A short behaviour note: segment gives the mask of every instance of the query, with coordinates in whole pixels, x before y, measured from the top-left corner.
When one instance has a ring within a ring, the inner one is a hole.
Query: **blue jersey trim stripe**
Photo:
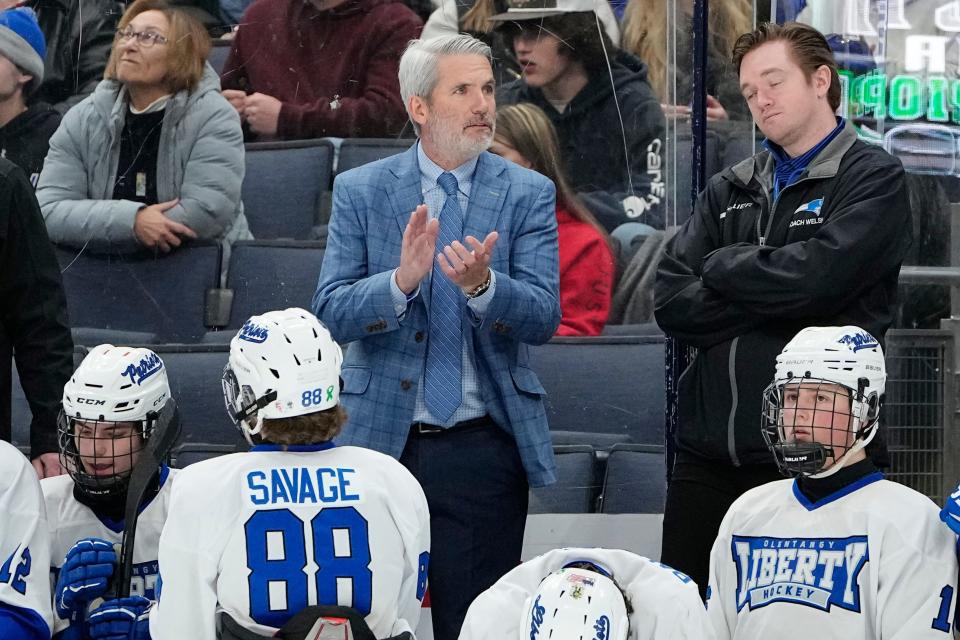
[[[299,452],[308,452],[321,451],[331,449],[336,446],[333,441],[328,441],[322,443],[307,445],[291,445],[269,444],[260,444],[253,446],[250,450],[251,452],[274,451]]]
[[[22,640],[46,640],[50,638],[51,630],[41,615],[36,610],[12,606],[5,603],[0,603],[0,637]]]
[[[139,506],[138,513],[142,513],[146,509],[162,488],[169,476],[170,468],[165,462],[160,468],[157,493]],[[125,524],[123,519],[115,520],[94,511],[94,515],[108,528],[115,533],[123,533]]]
[[[883,472],[877,471],[863,477],[852,483],[823,498],[816,502],[811,502],[800,490],[796,479],[793,484],[793,492],[796,498],[808,511],[812,511],[823,506],[839,499],[855,491],[876,481],[884,479]]]

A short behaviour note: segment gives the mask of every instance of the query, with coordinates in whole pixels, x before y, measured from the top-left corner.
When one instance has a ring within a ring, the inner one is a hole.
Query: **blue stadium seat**
[[[56,252],[62,272],[71,324],[75,327],[155,334],[157,339],[170,342],[187,342],[199,339],[204,333],[205,296],[208,290],[218,286],[221,272],[222,250],[220,244],[198,242],[159,257],[152,254],[96,254],[88,250],[57,248]]]
[[[313,227],[319,223],[331,178],[335,146],[328,139],[246,143],[246,169],[242,190],[245,213],[253,236],[259,239],[285,238],[302,240],[311,239]]]
[[[178,404],[181,427],[181,441],[190,444],[199,443],[234,446],[244,441],[242,435],[229,418],[224,405],[221,381],[223,370],[228,360],[229,345],[191,345],[163,344],[148,346],[162,358],[166,366],[172,394]]]
[[[178,468],[183,468],[191,464],[219,456],[237,452],[246,449],[234,445],[222,444],[198,443],[184,443],[174,448],[171,457],[171,466]]]
[[[664,440],[664,337],[660,336],[557,337],[546,344],[530,348],[530,362],[547,392],[546,405],[551,431],[578,432],[583,435],[582,444],[590,444],[598,448],[609,446],[608,440],[592,439],[591,434],[613,434],[634,443],[662,444]]]
[[[316,289],[324,252],[324,242],[264,241],[246,241],[233,244],[230,259],[226,286],[234,291],[234,296],[228,329],[238,329],[251,316],[269,311],[296,306],[309,309],[313,295]]]
[[[583,445],[556,445],[554,449],[558,470],[558,480],[555,484],[545,487],[531,489],[528,513],[536,514],[545,513],[592,513],[594,509],[599,490],[599,485],[595,452],[592,447]]]
[[[338,174],[374,161],[395,155],[408,149],[416,140],[408,138],[402,139],[377,139],[347,138],[342,141],[340,147],[336,173]]]
[[[676,153],[676,174],[668,177],[668,193],[672,196],[676,193],[677,205],[677,224],[683,224],[691,213],[690,202],[690,197],[693,180],[693,158],[692,133],[689,126],[682,126],[677,128],[677,134],[674,142]],[[723,169],[721,157],[722,144],[716,131],[708,130],[706,134],[706,150],[704,155],[705,171],[706,180]],[[673,167],[672,158],[667,163],[668,167]]]
[[[225,64],[231,49],[232,41],[218,40],[213,41],[207,60],[212,67],[216,71],[218,75],[222,74]]]
[[[601,512],[607,514],[630,513],[663,513],[666,493],[666,466],[663,446],[626,444],[614,446],[610,451],[607,460],[601,500]]]

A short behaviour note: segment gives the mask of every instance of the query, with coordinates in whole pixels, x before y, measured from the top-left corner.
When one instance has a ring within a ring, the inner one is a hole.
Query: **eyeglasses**
[[[168,44],[168,39],[159,33],[153,32],[137,32],[128,26],[127,28],[116,31],[116,37],[118,41],[123,42],[135,38],[140,46],[147,48],[151,47],[155,44]]]

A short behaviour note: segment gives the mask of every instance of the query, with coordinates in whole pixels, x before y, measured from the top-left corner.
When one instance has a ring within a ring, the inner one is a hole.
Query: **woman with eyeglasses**
[[[226,243],[251,238],[240,197],[245,164],[241,125],[236,112],[221,95],[218,76],[205,61],[211,45],[206,31],[196,20],[162,0],[136,0],[122,16],[104,76],[94,93],[68,111],[52,139],[36,192],[52,241],[73,247],[115,252],[144,250],[168,252],[190,239],[216,239]]]

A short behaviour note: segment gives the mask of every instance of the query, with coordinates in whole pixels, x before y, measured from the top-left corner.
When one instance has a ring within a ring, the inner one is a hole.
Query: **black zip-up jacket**
[[[679,381],[678,448],[706,458],[730,461],[733,465],[772,462],[759,430],[763,389],[773,380],[776,356],[798,331],[807,326],[859,325],[881,340],[894,319],[898,271],[912,238],[908,196],[901,162],[880,148],[861,142],[849,122],[811,163],[795,183],[783,189],[775,203],[772,198],[774,161],[766,150],[714,176],[699,197],[694,214],[667,245],[658,269],[655,289],[656,319],[665,332],[700,350]]]
[[[497,97],[498,104],[532,103],[543,109],[556,128],[567,178],[591,211],[608,231],[626,222],[640,222],[663,229],[663,203],[666,193],[662,166],[665,119],[658,100],[647,80],[646,65],[636,57],[624,51],[618,51],[611,61],[610,72],[604,64],[601,70],[590,72],[589,82],[569,103],[563,113],[559,113],[546,99],[540,89],[530,87],[520,79],[501,88]],[[623,203],[631,194],[637,197]]]
[[[40,28],[46,40],[46,55],[43,82],[38,91],[31,98],[49,103],[62,114],[93,92],[103,75],[111,50],[117,25],[124,5],[116,0],[29,0],[25,3],[36,12]]]
[[[59,125],[62,116],[47,103],[37,103],[29,106],[27,110],[17,116],[0,129],[0,157],[5,158],[17,165],[25,172],[31,184],[35,188],[44,160],[49,149],[49,140]]]
[[[30,431],[31,457],[57,451],[57,421],[64,385],[73,371],[73,348],[60,269],[33,191],[22,170],[8,160],[0,159],[0,433],[0,439],[10,441],[11,434],[11,355],[15,357],[20,381],[33,415]]]

